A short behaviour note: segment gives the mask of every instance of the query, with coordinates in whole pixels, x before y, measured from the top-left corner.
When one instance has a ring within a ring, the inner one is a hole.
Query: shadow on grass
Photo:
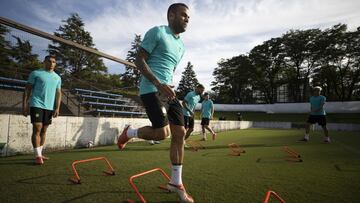
[[[24,184],[28,184],[33,185],[33,184],[38,185],[36,184],[43,185],[72,185],[74,184],[67,180],[73,174],[45,174],[47,175],[42,175],[40,176],[22,179],[15,181],[18,183]]]
[[[292,159],[286,156],[282,157],[261,157],[257,159],[256,158],[256,163],[261,164],[266,164],[283,163],[301,163],[304,161],[300,161],[296,159]]]
[[[0,165],[22,165],[33,166],[37,166],[34,161],[34,159],[17,159],[5,160],[1,160],[0,158]]]
[[[81,200],[86,201],[83,199],[88,198],[92,199],[91,198],[91,196],[97,195],[101,195],[102,196],[107,193],[110,194],[118,194],[122,193],[126,195],[124,196],[130,196],[133,198],[130,200],[134,200],[136,202],[140,202],[136,196],[135,198],[135,192],[133,191],[98,191],[96,192],[91,192],[81,195],[77,197],[72,198],[68,200],[63,201],[62,203],[68,203]],[[147,191],[149,192],[141,192],[142,196],[144,194],[154,194],[158,195],[162,194],[167,195],[177,195],[174,193],[165,192],[161,191],[153,192]],[[180,201],[152,201],[150,202],[159,203],[177,203]],[[127,200],[124,200],[120,202],[127,203]],[[145,197],[144,197],[145,199],[147,198]],[[131,198],[126,198],[129,199]]]
[[[77,185],[68,180],[75,175],[73,174],[68,174],[48,174],[35,177],[33,177],[22,179],[16,181],[17,183],[35,185]],[[105,175],[85,174],[81,174],[81,180],[84,182],[86,182],[86,177],[108,177]]]

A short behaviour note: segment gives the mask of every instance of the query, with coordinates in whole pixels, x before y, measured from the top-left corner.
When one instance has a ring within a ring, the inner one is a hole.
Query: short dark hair
[[[48,59],[52,58],[56,59],[56,56],[53,54],[48,54],[50,55],[45,56],[44,60],[50,60]]]
[[[200,88],[205,89],[205,88],[202,84],[198,84],[197,87],[198,88]]]
[[[175,12],[176,12],[177,9],[182,6],[182,7],[186,7],[188,10],[189,8],[186,4],[182,3],[175,3],[171,5],[170,5],[167,12],[167,18],[169,18],[170,13]]]
[[[209,96],[209,94],[210,93],[206,92],[205,91],[204,96]]]

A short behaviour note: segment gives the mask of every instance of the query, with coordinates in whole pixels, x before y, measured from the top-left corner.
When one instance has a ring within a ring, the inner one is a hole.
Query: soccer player
[[[183,103],[183,110],[185,126],[186,131],[185,140],[190,136],[194,129],[194,114],[195,108],[198,102],[199,102],[204,91],[204,86],[200,84],[199,84],[194,91],[189,92],[184,98]]]
[[[313,124],[317,123],[321,126],[322,126],[325,136],[324,142],[326,143],[330,143],[331,142],[326,125],[326,113],[324,109],[324,105],[326,101],[326,97],[322,95],[320,95],[321,89],[321,87],[317,86],[313,88],[313,96],[310,97],[310,99],[311,111],[306,124],[306,130],[304,138],[299,141],[305,141],[305,142],[309,141],[309,137],[310,127]]]
[[[206,135],[205,129],[207,129],[212,135],[212,139],[215,140],[216,138],[216,134],[211,128],[209,125],[210,121],[213,117],[214,112],[214,108],[212,100],[209,98],[209,94],[205,92],[204,97],[204,101],[202,102],[201,113],[201,119],[202,133],[203,137],[202,140],[205,141],[207,140]]]
[[[182,202],[194,202],[193,198],[187,193],[182,182],[182,171],[184,152],[184,140],[185,132],[182,107],[172,87],[173,74],[185,51],[183,42],[179,34],[185,32],[189,19],[189,11],[188,6],[182,3],[176,3],[169,6],[167,14],[168,25],[157,26],[150,29],[145,35],[140,47],[135,63],[142,75],[140,86],[140,97],[146,110],[147,115],[153,126],[147,126],[132,130],[129,126],[125,127],[118,139],[118,147],[123,150],[129,139],[137,137],[147,140],[162,140],[172,134],[170,149],[170,159],[172,164],[171,175],[171,179],[167,186],[168,191],[177,192]]]
[[[23,97],[23,114],[26,118],[30,111],[31,122],[33,126],[32,140],[32,144],[34,149],[35,157],[35,164],[41,165],[45,162],[42,160],[47,160],[48,158],[42,155],[42,152],[45,141],[47,128],[52,123],[52,117],[56,118],[59,114],[61,101],[61,79],[59,75],[54,72],[56,64],[56,60],[54,55],[47,55],[44,60],[44,68],[39,69],[31,72],[29,76]]]

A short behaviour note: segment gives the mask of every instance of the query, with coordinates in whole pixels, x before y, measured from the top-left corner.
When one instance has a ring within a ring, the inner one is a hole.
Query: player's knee
[[[155,136],[155,140],[158,141],[166,139],[170,134],[170,132],[168,131],[169,130],[164,129],[156,131]]]
[[[33,133],[36,134],[40,134],[42,130],[42,125],[35,124],[33,127]]]
[[[188,128],[187,130],[184,128],[179,128],[175,130],[174,129],[174,134],[172,135],[173,137],[172,139],[180,140],[184,140],[185,136],[187,132],[190,132]]]

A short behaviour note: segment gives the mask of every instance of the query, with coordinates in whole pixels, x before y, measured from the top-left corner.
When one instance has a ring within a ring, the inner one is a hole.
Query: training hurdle
[[[228,144],[230,151],[229,155],[234,156],[240,156],[242,152],[243,153],[246,153],[246,151],[239,145],[235,143],[230,143],[232,144]]]
[[[263,203],[268,203],[270,199],[271,196],[273,196],[281,203],[286,203],[282,198],[273,191],[269,190],[266,194],[265,199],[264,197]]]
[[[198,151],[200,149],[205,149],[205,147],[198,141],[188,140],[190,141],[186,141],[186,145],[187,144],[189,145],[191,150],[194,151]]]
[[[291,158],[286,160],[290,161],[294,161],[301,162],[303,161],[301,158],[300,154],[292,149],[291,150],[288,146],[284,146],[283,149],[289,156]]]
[[[150,170],[134,175],[129,178],[129,183],[134,190],[138,198],[142,203],[146,203],[146,201],[139,191],[136,186],[133,182],[134,179],[154,172],[159,171],[162,175],[167,181],[170,181],[170,177],[160,168],[155,168],[151,170]],[[165,186],[161,185],[162,186],[158,186],[159,188],[163,190],[167,190]],[[128,198],[127,202],[130,203],[134,203],[136,202]]]
[[[76,169],[76,165],[82,163],[90,162],[99,160],[103,160],[107,163],[109,171],[102,171],[107,175],[115,175],[115,171],[112,166],[108,159],[105,157],[94,157],[96,158],[91,158],[83,160],[80,160],[72,162],[72,169],[74,173],[75,177],[70,178],[69,180],[76,184],[80,184],[80,177]]]

